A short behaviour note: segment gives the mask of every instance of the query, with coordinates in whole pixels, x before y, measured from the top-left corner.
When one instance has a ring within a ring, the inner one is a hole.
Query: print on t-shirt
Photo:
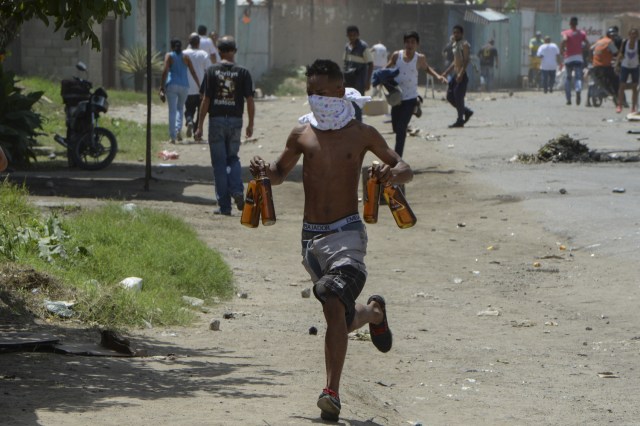
[[[229,70],[216,70],[217,86],[215,96],[213,100],[215,105],[234,106],[235,104],[236,91],[235,80],[238,76],[238,72]]]

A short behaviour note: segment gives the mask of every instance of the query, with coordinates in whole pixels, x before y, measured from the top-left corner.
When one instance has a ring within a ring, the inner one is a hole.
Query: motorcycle
[[[114,159],[118,150],[116,136],[107,129],[98,126],[99,115],[108,111],[109,104],[107,100],[108,96],[105,90],[101,87],[92,92],[92,82],[75,76],[71,79],[61,80],[61,93],[65,109],[67,137],[56,134],[53,139],[67,149],[68,162],[70,167],[77,167],[87,170],[97,170],[107,167]],[[83,63],[79,61],[76,67],[79,71],[86,72],[88,67]]]

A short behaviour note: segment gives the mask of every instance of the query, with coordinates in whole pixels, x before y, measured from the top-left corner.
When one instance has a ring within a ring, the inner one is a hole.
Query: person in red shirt
[[[578,17],[571,17],[570,22],[570,29],[561,32],[562,37],[561,52],[564,57],[564,63],[566,72],[565,91],[567,101],[567,105],[571,105],[571,90],[572,80],[575,79],[576,105],[579,105],[581,100],[582,80],[584,63],[583,56],[583,50],[588,43],[585,31],[577,29]]]

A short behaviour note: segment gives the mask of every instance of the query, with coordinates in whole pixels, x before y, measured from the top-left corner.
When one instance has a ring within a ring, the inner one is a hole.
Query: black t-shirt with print
[[[201,94],[204,94],[210,98],[209,114],[213,117],[218,116],[227,116],[242,117],[244,109],[244,99],[248,97],[253,97],[254,92],[252,78],[249,71],[245,68],[234,63],[223,62],[212,65],[208,68],[200,90]]]

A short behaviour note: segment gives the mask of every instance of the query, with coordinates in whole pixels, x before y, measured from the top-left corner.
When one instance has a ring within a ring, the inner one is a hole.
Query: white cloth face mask
[[[335,130],[343,128],[355,117],[355,111],[352,102],[355,102],[360,108],[367,102],[371,100],[371,96],[361,96],[357,90],[350,88],[346,88],[345,92],[345,96],[341,98],[312,95],[307,98],[312,112],[304,115],[299,118],[299,123],[304,124],[308,123],[315,128],[322,130]]]

